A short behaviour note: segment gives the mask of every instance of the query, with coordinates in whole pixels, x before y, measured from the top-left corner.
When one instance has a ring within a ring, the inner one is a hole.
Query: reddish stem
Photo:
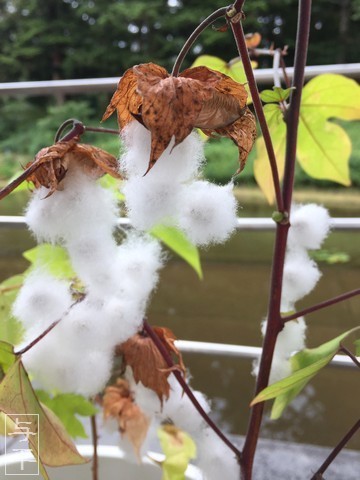
[[[310,480],[318,480],[323,478],[322,474],[323,474],[336,457],[346,445],[349,441],[360,428],[360,418],[351,428],[340,441],[333,450],[318,470],[311,478]]]
[[[241,458],[241,452],[237,448],[223,433],[212,420],[203,409],[179,371],[174,370],[173,373],[186,394],[204,420],[213,430],[227,446],[231,449],[240,462]],[[152,340],[158,349],[170,369],[175,365],[170,355],[158,336],[146,320],[144,320],[143,325],[145,330],[148,335]]]
[[[92,414],[91,419],[91,428],[93,447],[92,468],[92,480],[98,480],[98,437],[96,420],[96,416]]]
[[[356,366],[360,368],[360,363],[356,356],[349,350],[344,346],[341,343],[340,346],[340,351],[347,355],[353,362]]]
[[[251,94],[255,111],[258,119],[269,159],[278,211],[284,212],[284,205],[282,196],[279,176],[275,154],[270,134],[264,113],[262,104],[256,82],[247,48],[245,37],[242,26],[240,22],[232,22],[230,16],[230,22],[233,33],[243,64],[247,79],[249,83],[249,87]],[[244,2],[237,2],[242,4]]]
[[[287,316],[282,317],[283,323],[300,317],[335,304],[336,304],[360,294],[360,289],[355,289],[355,290],[342,294],[338,296],[304,309]]]

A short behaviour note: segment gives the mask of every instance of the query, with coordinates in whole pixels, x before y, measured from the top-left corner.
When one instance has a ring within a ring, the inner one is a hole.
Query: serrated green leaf
[[[86,459],[81,456],[59,420],[54,413],[45,406],[41,406],[32,387],[27,374],[22,364],[21,358],[13,364],[0,384],[0,410],[8,415],[15,422],[18,415],[28,415],[27,418],[29,431],[35,434],[28,436],[29,447],[34,455],[35,459],[39,459],[39,466],[45,477],[48,479],[44,466],[57,466],[86,463]],[[36,419],[34,415],[38,415],[38,423]]]
[[[20,343],[23,337],[24,330],[21,322],[20,322],[12,316],[12,306],[21,287],[24,279],[24,275],[16,275],[4,281],[0,284],[0,340],[7,342],[11,344],[16,344]]]
[[[59,394],[52,396],[47,392],[43,390],[36,390],[36,394],[40,402],[45,405],[56,414],[71,437],[76,438],[78,437],[83,438],[88,438],[82,423],[77,417],[77,415],[88,417],[96,414],[97,410],[93,404],[83,396],[76,394]]]
[[[342,75],[334,74],[324,74],[315,77],[307,83],[303,90],[302,97],[301,108],[303,115],[315,115],[320,116],[324,119],[335,117],[346,120],[351,120],[360,119],[360,87],[357,82]]]
[[[158,225],[151,229],[150,233],[165,244],[165,245],[182,258],[192,267],[201,279],[203,278],[199,252],[196,246],[192,244],[183,232],[177,228],[172,226]]]
[[[292,90],[294,90],[294,87],[284,89],[280,87],[273,87],[273,90],[264,90],[260,93],[260,97],[263,102],[266,103],[278,103],[284,101],[288,99],[290,95]]]
[[[68,254],[64,248],[58,245],[53,245],[44,243],[37,246],[24,252],[23,255],[33,266],[45,268],[52,276],[63,278],[73,278],[77,276],[71,264]]]
[[[286,128],[282,113],[278,105],[276,104],[269,104],[264,107],[265,118],[268,124],[278,167],[279,177],[282,178],[284,171],[285,154],[286,134]],[[263,137],[259,137],[255,142],[256,152],[256,157],[254,161],[254,175],[257,182],[269,203],[273,205],[275,198],[275,194],[272,174],[265,144]]]
[[[165,425],[158,429],[158,435],[162,449],[165,455],[165,460],[161,464],[163,472],[162,480],[185,480],[185,473],[190,460],[196,458],[196,445],[190,436],[173,425]]]
[[[293,373],[289,376],[267,387],[254,398],[251,405],[271,399],[276,398],[271,413],[271,418],[276,419],[280,417],[285,408],[301,391],[314,376],[331,361],[340,348],[340,343],[349,335],[360,329],[360,327],[355,328],[347,331],[333,339],[315,348],[309,349],[305,349],[292,356],[290,360]]]

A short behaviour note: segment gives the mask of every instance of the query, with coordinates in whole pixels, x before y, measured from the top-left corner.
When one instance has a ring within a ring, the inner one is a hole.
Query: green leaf
[[[336,74],[324,74],[315,77],[307,83],[303,90],[302,97],[301,108],[302,112],[305,116],[310,115],[314,115],[321,116],[325,119],[334,117],[347,120],[351,120],[360,119],[360,88],[357,82],[344,76]]]
[[[4,281],[0,285],[0,340],[13,344],[20,343],[23,337],[24,330],[21,322],[20,322],[12,316],[12,306],[24,280],[24,275],[16,275]]]
[[[185,480],[185,473],[190,460],[196,458],[196,445],[190,436],[173,425],[165,425],[158,429],[158,435],[162,449],[165,455],[165,460],[161,464],[163,471],[163,475],[162,480]]]
[[[360,339],[359,339],[354,342],[355,348],[355,354],[356,356],[360,356]]]
[[[218,71],[230,77],[234,80],[240,83],[246,83],[247,80],[243,65],[240,60],[236,62],[228,63],[220,58],[215,56],[207,55],[200,55],[194,62],[190,67],[205,66],[213,70]]]
[[[280,87],[275,87],[274,85],[273,90],[264,90],[260,93],[260,97],[263,102],[268,103],[278,103],[284,101],[288,99],[290,95],[292,90],[294,90],[294,87],[283,89]]]
[[[93,404],[83,396],[76,394],[59,394],[52,396],[47,392],[43,390],[36,390],[36,394],[40,402],[45,405],[56,414],[71,437],[76,438],[78,437],[83,438],[87,438],[87,435],[81,422],[77,417],[77,415],[88,417],[96,414],[97,410]]]
[[[177,228],[172,226],[158,225],[151,229],[150,234],[160,240],[169,248],[186,261],[195,271],[198,275],[201,280],[203,276],[201,267],[199,251],[195,245],[193,245],[183,232]]]
[[[34,455],[35,459],[39,459],[39,467],[45,478],[48,478],[44,466],[57,466],[86,463],[86,460],[81,456],[59,420],[54,413],[45,406],[41,406],[32,387],[27,374],[20,359],[13,364],[0,384],[0,410],[8,415],[15,422],[18,415],[28,415],[26,421],[30,422],[29,427],[29,431],[36,434],[28,436],[29,447]],[[37,423],[35,415],[39,415]]]
[[[9,343],[2,341],[0,341],[0,366],[2,371],[6,374],[12,365],[15,363],[16,359],[16,355],[14,354],[14,350],[13,346]]]
[[[356,327],[323,344],[318,347],[310,349],[305,349],[297,353],[290,359],[293,373],[289,376],[267,387],[256,396],[251,403],[251,405],[271,399],[276,398],[271,413],[271,418],[276,419],[280,417],[285,408],[301,391],[312,378],[323,368],[329,363],[340,348],[340,343],[349,335],[360,329],[360,327]]]
[[[282,113],[279,106],[276,104],[267,104],[264,108],[265,117],[268,124],[273,145],[278,167],[279,177],[282,178],[284,172],[286,133],[286,128]],[[275,198],[275,194],[272,175],[269,161],[263,137],[259,137],[255,142],[256,152],[256,157],[254,161],[254,175],[257,182],[269,203],[273,205]]]
[[[76,273],[74,271],[67,253],[63,247],[44,243],[24,252],[23,255],[33,266],[45,268],[52,276],[63,278],[72,278],[76,277]]]

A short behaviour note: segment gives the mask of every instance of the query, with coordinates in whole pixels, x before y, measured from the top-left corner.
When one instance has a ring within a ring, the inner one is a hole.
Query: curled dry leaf
[[[107,152],[97,147],[78,143],[78,138],[76,137],[68,142],[59,142],[49,147],[41,149],[37,154],[34,160],[26,165],[26,169],[32,170],[26,180],[33,183],[36,188],[43,186],[50,190],[48,197],[57,190],[61,190],[61,182],[73,165],[82,169],[87,174],[95,178],[98,178],[107,173],[116,178],[121,178],[118,172],[118,167],[116,158]]]
[[[126,365],[128,365],[132,368],[134,377],[136,383],[141,382],[144,386],[153,390],[158,396],[162,403],[164,397],[168,400],[170,392],[170,386],[168,382],[168,377],[172,370],[180,370],[184,375],[185,369],[181,354],[174,344],[176,338],[170,329],[158,327],[153,327],[153,329],[158,336],[170,355],[173,354],[177,357],[178,364],[171,368],[169,367],[151,338],[143,332],[136,334],[119,346],[116,350],[117,354],[122,354]]]
[[[207,134],[214,132],[230,138],[238,145],[240,152],[240,165],[244,165],[246,160],[245,152],[249,152],[249,145],[254,143],[253,127],[255,120],[251,112],[246,105],[247,95],[244,85],[238,83],[226,75],[203,66],[188,69],[181,73],[178,77],[170,76],[164,68],[152,63],[136,65],[124,73],[102,119],[104,121],[116,110],[120,131],[135,118],[145,126],[151,133],[151,150],[148,168],[146,173],[150,170],[174,138],[173,148],[182,142],[191,132],[193,128],[200,128]],[[248,139],[244,139],[242,135],[234,135],[227,128],[244,116],[242,124],[242,132],[251,131]],[[249,122],[249,127],[243,126]]]
[[[262,37],[260,33],[256,32],[254,33],[249,33],[245,35],[246,45],[248,49],[253,49],[257,47],[260,43],[262,39]]]
[[[124,379],[118,378],[115,384],[107,387],[102,400],[104,418],[113,417],[118,421],[120,433],[127,437],[132,445],[137,456],[140,460],[140,449],[146,437],[150,423],[150,419],[145,415],[135,402],[130,390],[128,382]]]

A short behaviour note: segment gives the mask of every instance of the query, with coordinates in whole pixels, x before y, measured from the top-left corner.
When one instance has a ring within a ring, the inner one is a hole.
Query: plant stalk
[[[91,419],[91,430],[93,447],[92,468],[91,466],[92,472],[92,480],[98,480],[98,453],[97,449],[98,445],[98,437],[96,420],[96,416],[92,414]]]

